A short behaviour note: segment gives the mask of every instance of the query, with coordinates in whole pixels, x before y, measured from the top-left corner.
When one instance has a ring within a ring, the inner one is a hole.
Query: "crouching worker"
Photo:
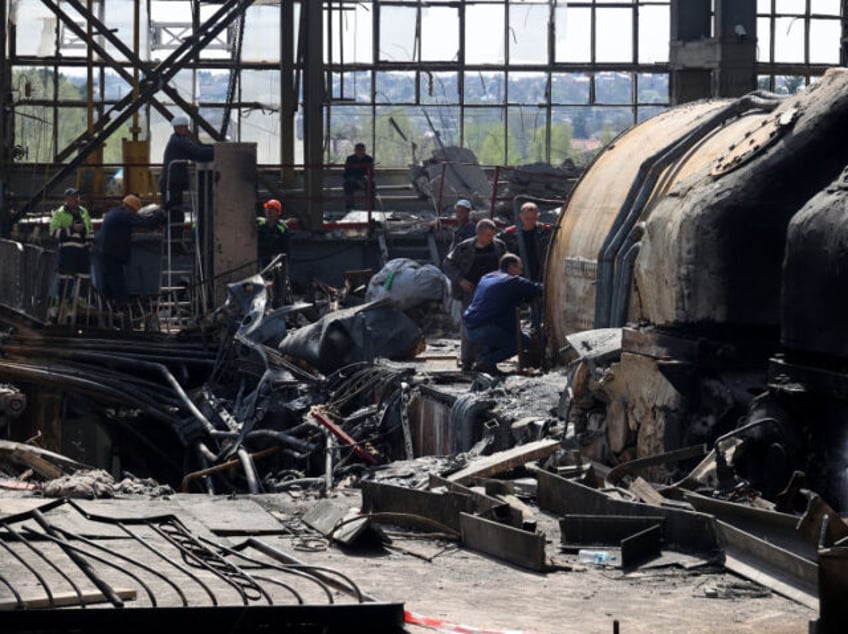
[[[474,370],[498,375],[497,363],[506,360],[518,352],[515,309],[523,303],[530,301],[541,294],[542,284],[522,278],[523,265],[519,256],[512,253],[506,253],[499,259],[499,270],[485,275],[479,281],[471,303],[462,316],[469,340],[477,349],[477,361]],[[529,344],[529,337],[521,332],[524,345]]]
[[[100,263],[101,279],[101,291],[117,310],[125,310],[129,301],[126,273],[126,267],[130,259],[132,229],[136,226],[155,226],[165,222],[166,216],[160,212],[148,217],[137,215],[143,203],[136,195],[127,195],[122,201],[121,205],[107,211],[103,218],[101,228],[97,235],[96,252]]]

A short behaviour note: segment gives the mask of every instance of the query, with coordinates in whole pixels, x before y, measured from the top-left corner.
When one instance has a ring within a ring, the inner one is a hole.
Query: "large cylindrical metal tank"
[[[784,265],[781,304],[781,343],[788,350],[848,359],[848,338],[845,331],[848,326],[848,234],[848,167],[838,179],[807,203],[789,224]]]
[[[595,161],[577,185],[559,221],[546,264],[546,323],[550,349],[555,352],[564,346],[567,333],[594,327],[617,326],[628,321],[675,327],[685,325],[687,329],[773,326],[776,333],[779,317],[780,273],[788,221],[803,203],[823,187],[848,163],[848,145],[840,141],[848,131],[848,74],[837,69],[801,94],[779,101],[772,96],[754,94],[736,101],[704,102],[679,106],[648,120],[620,136]]]

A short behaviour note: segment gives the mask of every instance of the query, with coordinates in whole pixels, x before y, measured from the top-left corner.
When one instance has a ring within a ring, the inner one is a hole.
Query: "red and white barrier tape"
[[[439,619],[428,617],[405,610],[405,622],[409,624],[416,625],[436,630],[442,632],[447,632],[461,634],[541,634],[541,633],[524,630],[497,630],[473,627],[462,625]]]

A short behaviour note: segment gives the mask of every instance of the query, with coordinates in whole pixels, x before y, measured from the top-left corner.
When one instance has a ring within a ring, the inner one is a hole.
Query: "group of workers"
[[[450,280],[453,297],[460,302],[462,311],[460,365],[464,369],[498,374],[497,363],[515,355],[520,345],[527,345],[527,336],[519,330],[516,309],[526,302],[534,305],[533,318],[538,318],[538,298],[541,294],[544,263],[552,226],[538,222],[539,210],[535,203],[527,202],[522,205],[516,223],[498,234],[496,224],[488,218],[472,222],[472,202],[463,198],[455,204],[455,229],[449,251],[443,262],[443,271]],[[183,224],[182,197],[189,185],[187,161],[207,162],[214,158],[214,146],[197,143],[190,136],[188,118],[179,114],[172,121],[173,133],[166,147],[159,184],[164,210],[148,216],[138,215],[143,203],[139,197],[131,194],[124,197],[120,205],[108,211],[95,238],[89,213],[80,203],[80,193],[74,188],[66,189],[64,203],[53,215],[49,229],[59,244],[57,268],[59,282],[58,297],[66,300],[74,288],[79,291],[80,284],[90,278],[90,252],[95,253],[99,263],[99,291],[120,308],[128,303],[126,268],[130,257],[132,228],[138,226],[154,226],[166,222]],[[265,268],[279,253],[288,253],[290,231],[282,216],[283,207],[279,200],[272,199],[263,203],[263,215],[257,218],[259,268]],[[355,191],[361,189],[374,196],[373,160],[362,143],[357,143],[345,164],[343,185],[346,208],[351,209]]]
[[[107,211],[98,232],[94,235],[90,216],[86,208],[82,206],[79,191],[72,187],[64,191],[64,203],[53,214],[50,225],[50,233],[58,242],[57,270],[59,283],[57,295],[60,304],[77,300],[82,285],[90,283],[91,253],[96,256],[99,266],[99,291],[120,310],[128,303],[126,268],[131,250],[131,233],[134,226],[155,226],[165,221],[162,213],[145,216],[138,215],[143,203],[137,195],[127,195],[122,199],[121,204]]]
[[[536,203],[526,202],[520,208],[518,222],[497,235],[497,227],[492,220],[485,218],[474,224],[471,219],[472,204],[466,200],[459,200],[455,206],[456,229],[450,250],[443,263],[443,270],[451,282],[453,297],[461,303],[462,311],[460,364],[464,371],[473,369],[491,374],[499,374],[497,364],[516,354],[520,345],[527,346],[530,338],[520,331],[515,310],[525,303],[532,303],[534,319],[539,315],[537,298],[541,295],[544,264],[552,226],[538,222],[539,212]]]

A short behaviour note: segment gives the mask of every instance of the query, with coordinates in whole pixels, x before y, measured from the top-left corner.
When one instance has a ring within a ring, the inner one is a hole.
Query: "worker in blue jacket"
[[[540,295],[543,284],[522,277],[523,265],[520,257],[512,253],[506,253],[499,259],[499,270],[484,275],[477,285],[471,303],[462,316],[469,341],[477,348],[477,361],[474,370],[498,375],[497,363],[506,360],[518,352],[518,327],[516,321],[515,309],[525,302],[529,302]],[[524,345],[529,344],[529,337],[521,332]]]
[[[169,139],[164,153],[162,170],[159,180],[159,186],[162,197],[162,203],[171,223],[184,223],[184,213],[182,207],[183,192],[190,188],[189,174],[187,161],[202,162],[208,162],[214,160],[214,145],[202,144],[195,141],[191,136],[188,117],[184,115],[177,115],[170,121],[174,131]]]
[[[110,209],[104,216],[96,241],[96,252],[100,263],[101,279],[101,291],[119,310],[129,302],[126,274],[126,267],[130,260],[132,229],[137,226],[154,226],[164,223],[166,217],[160,212],[150,216],[141,216],[137,214],[143,203],[136,195],[127,195],[120,206]]]

